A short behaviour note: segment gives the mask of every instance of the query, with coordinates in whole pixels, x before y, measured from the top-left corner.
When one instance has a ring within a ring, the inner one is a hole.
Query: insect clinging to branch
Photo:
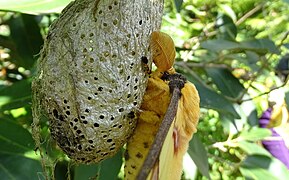
[[[126,161],[125,166],[125,179],[158,179],[165,180],[170,179],[174,180],[180,179],[182,171],[182,163],[183,157],[188,148],[188,144],[193,134],[196,130],[199,116],[199,98],[198,93],[194,85],[186,80],[183,76],[175,72],[173,66],[175,55],[175,49],[173,41],[168,35],[160,32],[153,32],[151,36],[151,45],[153,60],[157,68],[150,76],[141,107],[141,111],[139,115],[138,123],[133,135],[128,142],[125,157]]]

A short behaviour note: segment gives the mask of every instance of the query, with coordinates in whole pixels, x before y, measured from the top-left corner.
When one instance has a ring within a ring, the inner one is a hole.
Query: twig
[[[177,112],[178,102],[181,96],[181,93],[179,88],[174,88],[173,91],[171,101],[168,108],[164,118],[160,126],[160,128],[151,147],[146,159],[142,167],[140,172],[137,177],[137,180],[145,180],[147,177],[150,171],[156,163],[160,154],[162,146],[172,123],[175,117]]]
[[[264,2],[260,4],[255,7],[249,11],[243,16],[238,20],[237,20],[235,24],[236,24],[236,26],[240,25],[242,23],[248,18],[254,14],[262,8],[265,4]]]
[[[287,78],[283,84],[277,87],[275,87],[268,91],[260,94],[254,97],[243,100],[241,101],[244,102],[249,101],[264,95],[266,95],[277,89],[284,87],[287,83],[289,78]]]

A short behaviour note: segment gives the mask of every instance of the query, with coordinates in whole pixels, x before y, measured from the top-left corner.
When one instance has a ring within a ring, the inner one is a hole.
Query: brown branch
[[[173,121],[176,115],[178,104],[178,102],[181,96],[181,93],[179,88],[174,88],[173,91],[171,100],[168,108],[164,118],[160,126],[160,128],[151,147],[146,159],[142,167],[140,172],[137,177],[137,180],[145,180],[150,172],[150,171],[156,163],[159,157],[164,141]]]

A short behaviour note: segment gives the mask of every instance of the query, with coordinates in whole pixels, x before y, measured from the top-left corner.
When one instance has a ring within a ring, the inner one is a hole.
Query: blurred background
[[[183,179],[289,179],[288,153],[289,137],[288,119],[289,89],[288,85],[289,63],[289,0],[165,0],[165,7],[161,31],[168,33],[173,38],[176,45],[177,55],[176,62],[174,67],[196,85],[201,98],[201,116],[198,127],[198,131],[190,143],[188,153],[185,157]],[[46,179],[41,166],[41,161],[47,161],[52,165],[46,169],[58,179],[71,179],[80,180],[92,178],[101,179],[123,179],[123,160],[121,151],[114,157],[99,164],[91,165],[73,165],[50,138],[47,122],[44,121],[41,130],[44,158],[41,157],[35,146],[31,131],[32,116],[31,109],[31,82],[36,69],[37,59],[50,25],[70,0],[0,0],[0,179]],[[270,112],[267,126],[259,128],[259,119],[269,107]],[[279,149],[263,146],[262,143],[276,139],[284,148]],[[272,137],[272,132],[279,135]]]

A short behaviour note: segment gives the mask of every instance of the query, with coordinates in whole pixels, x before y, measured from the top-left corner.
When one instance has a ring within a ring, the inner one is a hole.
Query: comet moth
[[[199,115],[199,95],[194,85],[186,80],[183,76],[177,73],[173,67],[175,56],[175,47],[173,41],[169,35],[161,32],[153,32],[151,36],[151,40],[150,44],[152,52],[153,61],[158,68],[150,74],[146,91],[144,95],[136,129],[127,144],[127,148],[125,154],[125,179],[129,180],[134,179],[145,179],[176,180],[181,178],[182,170],[182,163],[183,157],[187,150],[189,142],[196,131]]]

